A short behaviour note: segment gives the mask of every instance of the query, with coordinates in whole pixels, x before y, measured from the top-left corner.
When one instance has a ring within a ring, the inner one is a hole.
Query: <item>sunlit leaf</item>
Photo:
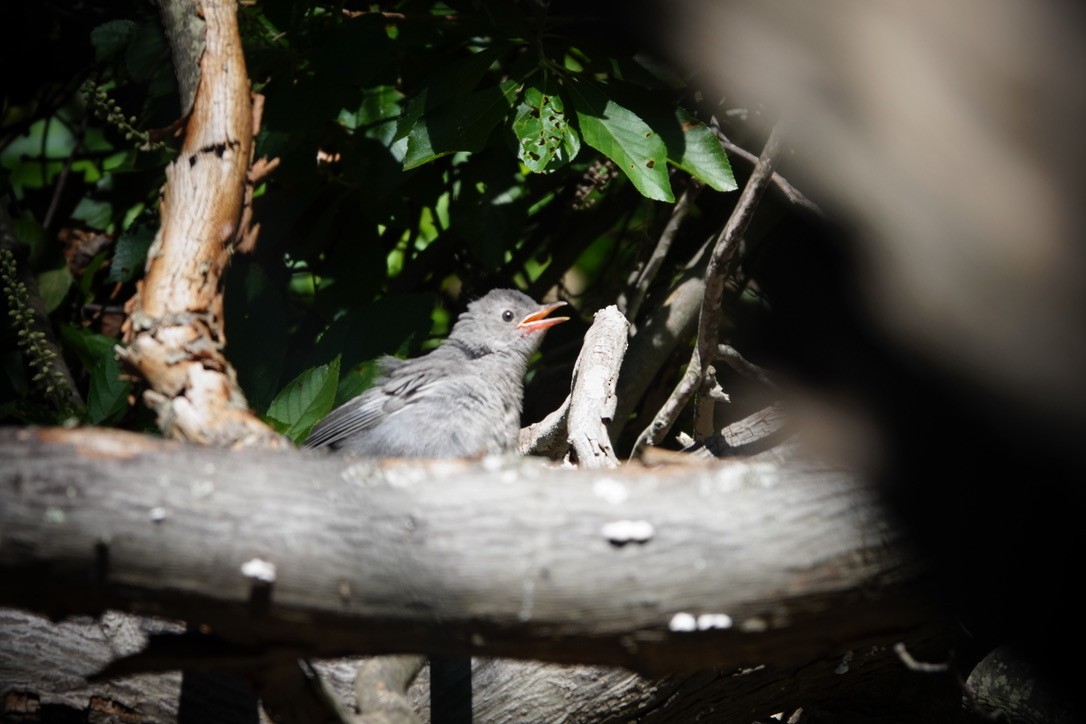
[[[689,173],[717,191],[733,191],[738,189],[730,164],[718,138],[704,123],[693,118],[688,112],[681,108],[676,108],[675,113],[677,128],[671,132],[658,128],[668,150],[668,159],[671,163]]]
[[[674,198],[668,177],[667,162],[668,156],[665,144],[656,132],[635,113],[608,96],[605,86],[581,79],[567,85],[584,142],[613,160],[643,195],[651,199],[673,202]]]
[[[532,84],[525,89],[522,100],[517,108],[512,128],[518,142],[518,157],[530,171],[538,173],[551,172],[570,162],[577,154],[580,148],[580,136],[571,125],[561,96]]]

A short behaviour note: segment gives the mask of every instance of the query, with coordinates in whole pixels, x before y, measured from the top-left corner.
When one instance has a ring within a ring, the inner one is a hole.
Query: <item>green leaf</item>
[[[37,282],[40,296],[48,313],[52,312],[60,306],[73,282],[71,274],[66,264],[58,268],[46,271],[37,275]]]
[[[121,378],[121,368],[113,353],[103,357],[91,370],[90,386],[88,394],[87,407],[88,422],[95,425],[116,423],[124,415],[128,408],[128,398],[131,388],[131,383]]]
[[[85,196],[80,200],[71,214],[71,218],[83,221],[88,226],[94,229],[103,231],[107,229],[112,218],[113,208],[111,204],[105,201],[96,200]]]
[[[28,214],[24,214],[22,217],[14,218],[12,221],[16,238],[20,241],[30,246],[32,256],[43,254],[48,243],[44,229],[38,221]]]
[[[561,96],[532,84],[526,88],[521,102],[517,108],[512,128],[518,142],[518,156],[529,170],[536,173],[549,173],[569,163],[577,154],[580,148],[580,136],[570,124]]]
[[[143,24],[133,30],[126,54],[126,67],[133,80],[140,82],[150,81],[169,61],[169,49],[163,32],[157,24]]]
[[[108,275],[108,281],[113,283],[129,281],[140,271],[144,268],[148,251],[155,238],[155,231],[147,226],[140,224],[129,229],[118,239]]]
[[[69,324],[61,324],[60,329],[60,337],[66,352],[74,353],[86,369],[91,370],[103,359],[114,356],[114,347],[118,344],[117,340],[107,336],[93,332],[87,329]]]
[[[575,79],[568,87],[584,142],[613,160],[628,177],[641,194],[651,199],[670,202],[674,201],[667,170],[667,149],[662,139],[640,116],[608,96],[606,87],[581,79]]]
[[[481,150],[494,127],[502,120],[515,101],[518,84],[513,81],[506,81],[497,86],[477,91],[455,99],[432,113],[426,113],[409,131],[407,152],[404,158],[404,170],[415,168],[441,156],[460,151],[474,152]]]
[[[127,412],[131,383],[122,379],[120,365],[116,358],[115,348],[118,344],[117,340],[81,327],[65,324],[60,326],[60,338],[66,352],[75,354],[83,366],[90,374],[90,386],[87,399],[87,420],[93,424],[111,424],[116,422]]]
[[[407,137],[424,113],[434,110],[446,102],[464,95],[474,88],[499,55],[500,48],[490,48],[478,52],[458,61],[448,64],[429,76],[424,87],[410,99],[404,108],[393,141]]]
[[[357,396],[373,385],[380,372],[380,363],[383,358],[379,358],[362,363],[344,374],[338,386],[335,398],[335,405],[337,406],[344,403]]]
[[[654,124],[663,139],[668,150],[668,161],[702,181],[715,190],[724,192],[733,191],[738,188],[729,162],[719,140],[710,128],[700,121],[694,118],[684,109],[680,107],[675,109],[675,119],[678,125],[668,128],[658,127]]]
[[[79,293],[86,299],[91,299],[91,295],[90,291],[97,273],[106,262],[109,256],[109,249],[100,252],[89,262],[83,270],[79,279]]]
[[[102,24],[96,27],[91,31],[90,40],[95,49],[95,61],[102,61],[120,52],[128,43],[132,33],[136,27],[136,23],[129,20],[114,20]]]
[[[331,411],[334,405],[339,375],[340,359],[338,355],[332,362],[304,371],[278,394],[269,407],[267,414],[273,421],[279,423],[276,428],[297,443],[302,441],[316,423]]]

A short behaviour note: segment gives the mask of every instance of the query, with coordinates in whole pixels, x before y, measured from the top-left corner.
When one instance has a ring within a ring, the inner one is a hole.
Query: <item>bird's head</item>
[[[512,351],[522,355],[525,360],[538,349],[547,328],[568,320],[568,317],[548,317],[550,313],[566,303],[539,304],[520,291],[508,289],[497,289],[470,303],[465,311],[457,320],[449,336],[450,341],[469,352],[473,357],[504,351]]]

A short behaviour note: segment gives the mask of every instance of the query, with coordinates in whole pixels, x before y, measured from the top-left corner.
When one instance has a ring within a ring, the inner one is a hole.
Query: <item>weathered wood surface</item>
[[[441,652],[612,665],[658,673],[722,666],[804,662],[868,643],[889,642],[929,616],[908,590],[914,572],[895,546],[899,535],[883,518],[873,497],[852,477],[770,457],[710,464],[588,473],[557,469],[533,460],[413,463],[365,461],[295,452],[209,449],[114,431],[0,430],[0,604],[59,615],[118,610],[205,623],[234,642],[269,647],[285,656]]]

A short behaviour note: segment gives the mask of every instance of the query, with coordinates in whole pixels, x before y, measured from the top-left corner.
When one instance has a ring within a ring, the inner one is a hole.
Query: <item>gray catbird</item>
[[[569,318],[547,316],[565,302],[541,305],[517,290],[498,289],[469,304],[444,342],[428,354],[407,361],[388,357],[381,363],[380,376],[370,389],[334,410],[312,428],[305,447],[329,447],[354,454],[388,457],[466,457],[509,452],[516,448],[523,395],[523,379],[530,356],[538,349],[546,329]]]

